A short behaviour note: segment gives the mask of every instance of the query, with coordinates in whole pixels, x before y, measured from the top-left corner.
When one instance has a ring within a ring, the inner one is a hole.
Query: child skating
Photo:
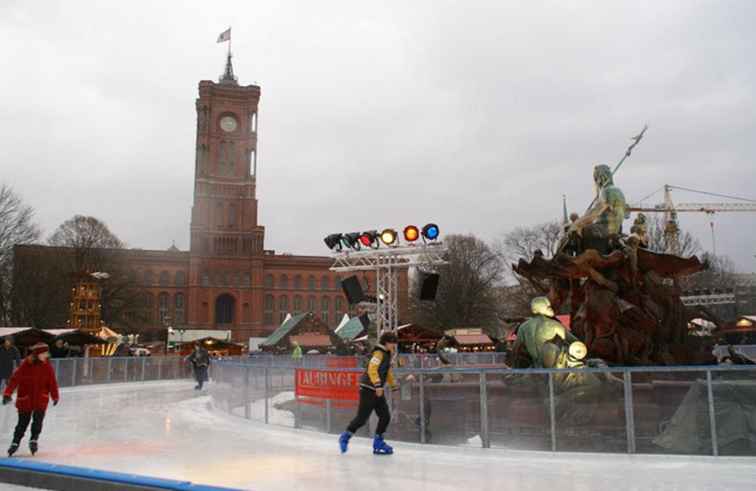
[[[374,347],[366,369],[360,380],[359,405],[357,415],[349,425],[346,431],[340,435],[339,442],[342,454],[347,451],[349,442],[354,433],[366,423],[371,413],[375,411],[379,419],[374,438],[373,447],[373,453],[377,455],[387,455],[393,453],[393,448],[384,442],[383,436],[390,422],[391,417],[385,394],[385,386],[392,390],[396,385],[391,366],[392,353],[396,351],[397,345],[397,336],[392,333],[384,333],[380,338],[378,344]]]
[[[13,392],[18,388],[16,403],[18,414],[18,422],[15,428],[12,444],[7,451],[10,458],[17,450],[31,420],[31,436],[29,447],[32,455],[36,454],[38,447],[38,440],[50,398],[52,398],[54,406],[59,402],[59,394],[57,382],[54,370],[48,361],[49,355],[49,347],[43,343],[37,343],[30,348],[30,355],[26,357],[12,375],[8,384],[3,393],[3,405],[7,405],[12,399]]]

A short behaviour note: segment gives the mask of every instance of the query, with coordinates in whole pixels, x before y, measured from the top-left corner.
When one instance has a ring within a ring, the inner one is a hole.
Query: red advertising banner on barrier
[[[295,392],[297,398],[304,397],[323,399],[328,399],[336,401],[359,401],[359,379],[362,373],[354,372],[348,372],[328,370],[306,369],[296,369]]]

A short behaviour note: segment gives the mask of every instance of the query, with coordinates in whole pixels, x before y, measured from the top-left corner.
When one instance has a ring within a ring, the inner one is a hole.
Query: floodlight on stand
[[[380,245],[379,242],[378,232],[374,230],[372,231],[368,231],[364,232],[360,235],[359,240],[363,246],[368,247],[375,249],[378,249]]]
[[[407,242],[411,243],[416,241],[420,236],[420,232],[418,228],[414,225],[410,225],[404,228],[404,237]]]
[[[380,238],[383,243],[387,246],[391,246],[395,244],[397,240],[398,235],[396,231],[392,229],[385,229],[381,234]]]
[[[342,250],[342,240],[343,236],[340,232],[336,234],[331,234],[327,236],[324,240],[325,243],[329,249],[339,252]]]
[[[359,251],[361,247],[360,244],[360,233],[358,232],[343,234],[342,241],[343,245],[352,249],[356,251]]]
[[[429,223],[423,227],[422,232],[422,236],[425,241],[434,241],[438,238],[440,233],[437,224]]]

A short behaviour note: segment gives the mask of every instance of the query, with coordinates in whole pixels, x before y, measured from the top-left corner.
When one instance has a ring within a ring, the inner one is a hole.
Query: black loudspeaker
[[[367,313],[363,313],[363,314],[359,316],[359,319],[364,328],[364,329],[368,329],[370,325],[370,321],[369,316]]]
[[[351,276],[342,280],[342,289],[350,305],[356,304],[360,302],[364,299],[364,293],[361,285],[359,279],[355,276]]]
[[[420,300],[431,301],[435,300],[439,282],[440,276],[434,273],[420,273]]]

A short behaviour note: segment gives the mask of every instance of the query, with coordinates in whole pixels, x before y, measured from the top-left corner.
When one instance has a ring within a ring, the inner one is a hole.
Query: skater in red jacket
[[[3,405],[8,404],[15,389],[18,388],[16,404],[18,412],[18,422],[15,429],[12,443],[8,450],[8,455],[11,456],[16,452],[30,422],[32,421],[31,431],[30,450],[33,456],[39,448],[37,441],[42,429],[42,425],[50,397],[53,401],[53,405],[57,405],[59,398],[58,386],[54,370],[48,361],[49,355],[49,347],[43,343],[37,343],[30,348],[30,354],[14,372],[3,394]]]

